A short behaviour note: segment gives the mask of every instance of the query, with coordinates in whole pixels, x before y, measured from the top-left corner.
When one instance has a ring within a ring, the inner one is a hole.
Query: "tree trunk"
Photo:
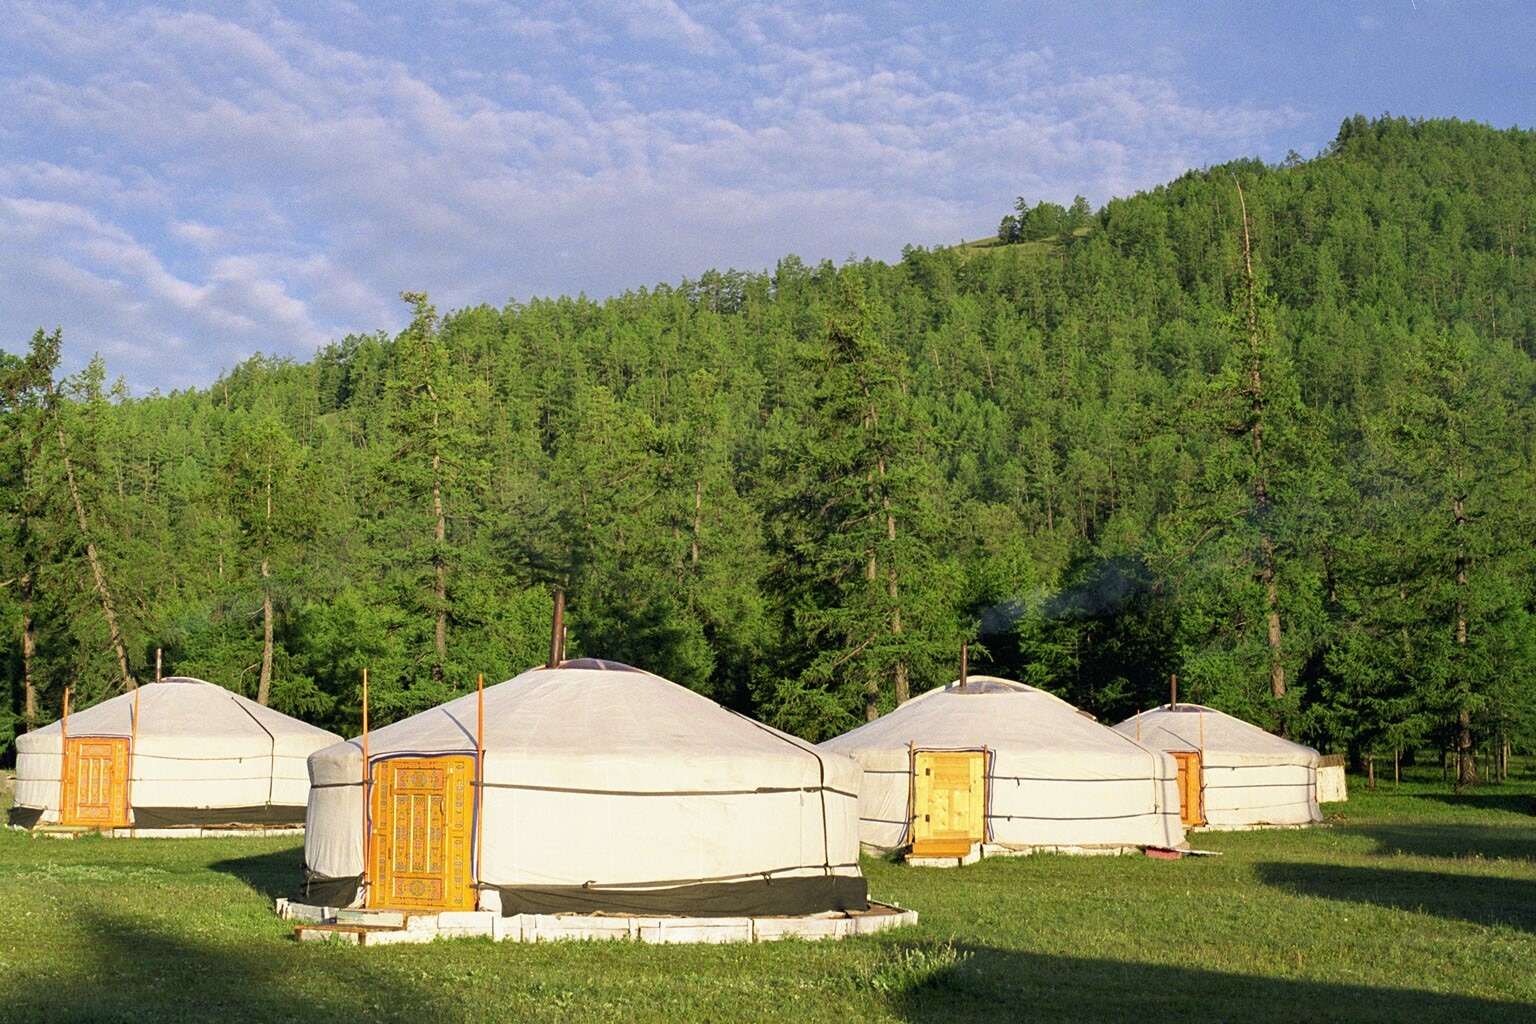
[[[112,601],[109,587],[93,542],[90,537],[85,510],[74,475],[61,417],[55,407],[53,415],[57,438],[66,475],[66,479],[81,536],[85,543],[87,557],[108,628],[110,641],[118,664],[121,684],[125,691],[137,687],[129,669],[128,656]]]
[[[891,560],[887,570],[888,582],[888,596],[892,605],[891,633],[899,643],[902,630],[902,614],[898,576],[894,554],[895,543],[897,535],[896,520],[892,511],[889,493],[885,487],[885,468],[882,456],[877,460],[882,492],[882,505],[886,516],[887,538],[892,548]],[[897,661],[894,671],[895,698],[898,705],[906,703],[910,696],[910,666],[904,657]]]
[[[267,706],[270,699],[273,659],[273,604],[271,592],[269,558],[264,550],[260,566],[263,602],[263,647],[257,701],[261,706]],[[272,482],[273,466],[269,448],[265,486],[265,520],[263,544],[265,548],[270,546],[272,509]]]
[[[1471,731],[1470,710],[1464,706],[1458,710],[1457,725],[1457,790],[1477,785],[1479,780]],[[1464,593],[1468,584],[1466,551],[1461,536],[1466,520],[1463,501],[1459,496],[1453,499],[1453,521],[1458,539],[1455,580],[1459,592]],[[1458,596],[1456,607],[1455,642],[1460,646],[1468,642],[1468,627],[1465,600]]]
[[[900,595],[894,552],[897,535],[896,519],[894,515],[886,480],[886,470],[883,454],[877,454],[876,463],[882,509],[885,514],[887,539],[893,553],[887,571],[887,592],[892,605],[891,632],[899,644],[902,626]],[[904,704],[910,698],[910,667],[905,658],[900,658],[894,667],[894,684],[895,698],[898,705]],[[878,417],[866,383],[864,387],[864,395],[869,404],[870,424],[878,430]],[[873,556],[870,565],[871,579],[875,570]]]
[[[274,651],[273,603],[269,578],[270,574],[268,559],[264,557],[260,565],[263,593],[263,648],[257,698],[257,702],[262,706],[269,706]]]
[[[434,644],[436,660],[432,670],[432,680],[441,683],[444,677],[447,651],[447,602],[446,519],[442,494],[442,457],[440,447],[440,413],[437,391],[428,383],[427,393],[433,404],[432,419],[432,456],[431,460],[432,478],[431,492],[434,521]]]
[[[1286,691],[1285,669],[1282,658],[1282,634],[1281,619],[1278,608],[1278,590],[1273,559],[1273,547],[1267,536],[1263,543],[1266,559],[1263,577],[1265,588],[1267,612],[1267,642],[1270,659],[1269,672],[1272,696],[1277,702],[1284,698]]]
[[[1456,786],[1458,790],[1478,784],[1479,778],[1472,738],[1470,712],[1464,708],[1458,712],[1457,747],[1457,773]]]
[[[19,579],[22,601],[22,665],[24,694],[23,717],[28,732],[37,727],[37,695],[33,667],[36,651],[36,641],[35,628],[32,616],[32,591],[30,571],[25,571]]]
[[[700,544],[702,521],[702,499],[704,488],[704,482],[701,475],[696,481],[691,547],[691,564],[695,569],[700,564]]]
[[[1253,488],[1256,512],[1261,523],[1265,520],[1267,509],[1267,478],[1264,461],[1263,429],[1266,410],[1262,372],[1262,352],[1257,304],[1257,287],[1252,264],[1251,244],[1245,200],[1239,183],[1237,187],[1243,221],[1243,248],[1245,277],[1247,288],[1249,350],[1246,387],[1250,401],[1251,425],[1250,429],[1255,471]],[[1277,571],[1273,538],[1266,532],[1261,539],[1260,548],[1262,553],[1259,574],[1264,585],[1267,623],[1267,644],[1269,652],[1269,674],[1272,698],[1277,702],[1284,698],[1286,690],[1285,672],[1282,657],[1282,624],[1278,606]],[[1280,735],[1286,734],[1283,719],[1280,724]]]
[[[447,652],[447,596],[446,591],[447,567],[445,554],[446,536],[446,520],[443,506],[439,473],[441,461],[439,455],[433,454],[433,475],[432,499],[435,519],[434,582],[434,596],[435,612],[434,637],[437,660],[433,670],[433,678],[440,682],[443,676]]]

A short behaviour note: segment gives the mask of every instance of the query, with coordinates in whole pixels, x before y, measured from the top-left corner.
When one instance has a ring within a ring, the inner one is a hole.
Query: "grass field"
[[[992,860],[956,871],[914,869],[880,861],[866,861],[872,896],[918,909],[918,927],[842,943],[791,942],[728,947],[650,947],[629,943],[499,944],[474,939],[372,949],[296,943],[271,910],[273,897],[289,894],[301,870],[300,844],[293,840],[48,840],[0,829],[0,1021],[493,1021],[541,1019],[635,1021],[1393,1021],[1536,1021],[1536,784],[1530,778],[1454,797],[1435,780],[1367,793],[1353,777],[1350,802],[1325,806],[1329,828],[1197,835],[1194,844],[1224,855],[1171,861],[1053,856]]]

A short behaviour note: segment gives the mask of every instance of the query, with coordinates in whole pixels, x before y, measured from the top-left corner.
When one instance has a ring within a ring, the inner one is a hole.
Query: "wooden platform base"
[[[310,906],[278,899],[276,909],[280,917],[295,921],[296,941],[328,941],[360,945],[378,945],[428,942],[443,938],[479,937],[499,941],[539,941],[621,939],[650,943],[734,943],[796,938],[806,940],[839,939],[917,923],[916,911],[872,902],[866,911],[833,912],[799,917],[717,918],[645,917],[569,914],[504,916],[492,911],[430,913],[354,910]]]

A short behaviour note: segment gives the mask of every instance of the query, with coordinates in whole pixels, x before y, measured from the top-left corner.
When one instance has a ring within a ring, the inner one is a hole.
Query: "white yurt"
[[[538,669],[315,753],[310,760],[311,786],[302,902],[313,905],[431,911],[499,910],[503,915],[581,913],[707,917],[809,914],[867,908],[866,886],[858,865],[857,808],[859,772],[855,763],[737,714],[673,682],[618,663],[578,658]],[[371,790],[365,801],[364,742]]]
[[[278,712],[210,682],[178,677],[152,683],[74,713],[44,728],[19,735],[15,801],[9,823],[27,828],[50,825],[190,835],[206,829],[302,826],[309,790],[307,759],[312,752],[340,740],[338,736]]]
[[[1148,846],[1171,847],[1182,843],[1173,759],[1106,728],[1056,696],[1021,683],[988,676],[974,676],[922,694],[876,720],[821,744],[823,750],[848,754],[863,765],[859,832],[865,845],[882,852],[911,846],[913,858],[964,856],[979,843],[982,851],[1027,850],[1107,851]]]
[[[1216,829],[1304,825],[1322,821],[1317,798],[1317,771],[1320,759],[1317,750],[1280,738],[1240,719],[1198,704],[1178,703],[1142,713],[1115,726],[1118,732],[1169,753],[1179,761],[1181,811],[1186,825]]]

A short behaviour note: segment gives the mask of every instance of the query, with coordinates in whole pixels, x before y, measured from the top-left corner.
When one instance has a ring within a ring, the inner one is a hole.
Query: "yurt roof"
[[[920,695],[873,721],[823,743],[821,747],[845,752],[906,747],[961,748],[1027,749],[1035,752],[1072,751],[1128,752],[1131,745],[1065,700],[1027,684],[991,676],[969,676],[963,684],[958,680]]]
[[[782,764],[786,759],[814,765],[823,755],[808,743],[721,707],[710,699],[652,673],[615,662],[573,658],[556,668],[538,667],[484,690],[483,741],[488,763],[516,764],[531,777],[551,772],[555,763],[581,762],[587,770],[611,772],[618,778],[635,766],[664,758],[676,765],[680,779],[689,769],[680,762],[731,761],[740,769],[755,761]],[[471,692],[423,712],[368,733],[369,759],[412,753],[426,755],[474,751],[478,740],[480,695]],[[344,764],[361,762],[360,737],[316,752],[310,764],[324,775]],[[845,769],[826,759],[839,778],[858,769],[849,762]]]
[[[172,677],[143,686],[68,715],[68,736],[163,738],[188,737],[216,749],[220,740],[270,735],[277,753],[286,753],[289,745],[301,756],[336,735],[295,719],[210,682],[186,677]],[[31,737],[56,743],[65,723],[58,721],[17,738],[20,743]],[[137,726],[133,719],[137,708]]]
[[[1181,702],[1176,705],[1165,705],[1129,718],[1113,727],[1126,736],[1138,736],[1141,743],[1167,750],[1200,750],[1237,759],[1251,758],[1292,762],[1300,758],[1315,765],[1319,755],[1314,749],[1279,737],[1243,720],[1206,706]]]

